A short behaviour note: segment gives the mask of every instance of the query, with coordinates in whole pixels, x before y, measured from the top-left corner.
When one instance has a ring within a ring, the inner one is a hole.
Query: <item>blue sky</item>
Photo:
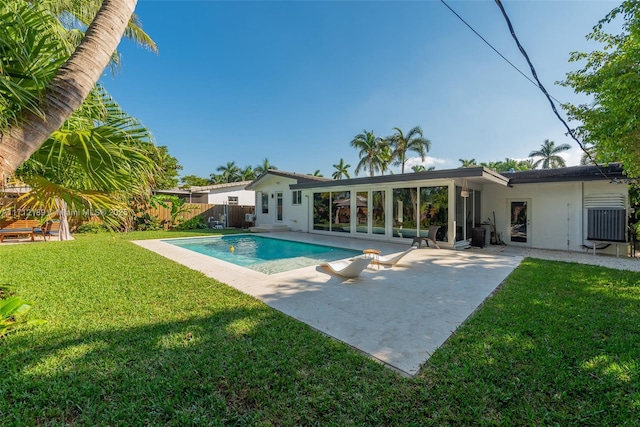
[[[341,157],[354,169],[360,158],[349,142],[365,129],[385,137],[397,126],[406,131],[418,124],[432,144],[425,165],[441,169],[458,168],[460,158],[490,161],[525,158],[546,139],[573,145],[566,157],[568,165],[577,165],[581,154],[551,110],[542,93],[487,46],[439,1],[176,1],[140,0],[136,10],[144,28],[160,47],[157,55],[126,41],[121,42],[122,70],[116,75],[105,74],[102,83],[129,114],[140,119],[151,130],[158,145],[166,145],[184,168],[181,174],[208,177],[219,166],[234,161],[239,167],[258,166],[264,158],[282,170],[300,173],[319,171],[329,178]],[[548,91],[561,102],[582,102],[588,100],[554,83],[579,66],[567,62],[571,51],[590,51],[598,47],[584,39],[595,24],[620,2],[610,1],[502,1],[518,36]],[[530,76],[528,66],[517,49],[498,7],[491,1],[450,1],[446,2],[516,66]]]

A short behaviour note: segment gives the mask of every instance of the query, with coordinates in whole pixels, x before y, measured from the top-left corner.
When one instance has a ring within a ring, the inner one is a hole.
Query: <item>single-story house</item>
[[[613,163],[606,166],[591,165],[507,173],[499,173],[484,167],[463,168],[336,180],[269,169],[245,188],[255,192],[256,230],[285,229],[309,233],[326,234],[339,233],[372,240],[401,241],[427,235],[430,226],[439,226],[435,241],[441,246],[455,249],[503,242],[508,245],[547,249],[580,251],[586,248],[599,249],[615,253],[627,240],[629,208],[628,182],[625,178],[621,164]]]
[[[198,203],[220,205],[228,205],[255,206],[255,196],[253,191],[245,189],[252,181],[242,181],[240,182],[235,182],[204,186],[196,186],[184,189],[177,188],[169,190],[155,190],[154,194],[160,194],[176,196],[184,200],[189,203]]]

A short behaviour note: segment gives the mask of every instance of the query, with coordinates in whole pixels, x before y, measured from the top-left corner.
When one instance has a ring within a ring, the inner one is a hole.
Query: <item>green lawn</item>
[[[404,378],[353,350],[229,287],[130,243],[130,239],[184,236],[190,233],[148,232],[117,238],[108,234],[77,236],[77,241],[0,246],[0,284],[12,284],[17,294],[35,304],[29,317],[45,319],[48,323],[19,331],[0,342],[0,426],[25,425],[401,425],[545,425],[578,426],[639,425],[640,415],[640,274],[529,258],[509,276],[499,292],[487,301],[428,362],[416,378]]]

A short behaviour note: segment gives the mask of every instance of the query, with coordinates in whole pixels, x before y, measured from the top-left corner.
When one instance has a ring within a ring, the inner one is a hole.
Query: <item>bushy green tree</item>
[[[640,62],[640,2],[627,0],[613,10],[597,23],[587,38],[601,44],[603,48],[589,53],[573,52],[570,57],[570,62],[583,63],[582,68],[567,74],[567,78],[561,84],[572,88],[577,92],[593,97],[593,102],[578,105],[570,104],[563,105],[570,119],[582,123],[574,129],[579,138],[596,153],[596,160],[601,162],[614,161],[622,161],[627,173],[633,176],[640,175],[640,87],[640,81],[638,69]],[[613,23],[617,18],[622,20],[621,32],[617,34],[608,33],[605,29],[605,25]]]

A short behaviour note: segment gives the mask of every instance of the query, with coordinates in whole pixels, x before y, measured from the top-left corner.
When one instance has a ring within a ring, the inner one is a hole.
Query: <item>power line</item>
[[[582,142],[576,137],[573,131],[559,113],[552,98],[537,76],[537,73],[528,55],[516,36],[515,31],[509,18],[500,0],[494,0],[500,9],[507,23],[510,32],[518,48],[526,60],[530,68],[532,74],[539,88],[547,98],[556,117],[560,120],[567,130],[568,133],[571,137],[579,146],[582,150],[604,176],[607,177],[607,174],[606,174],[584,146]],[[613,178],[612,181],[616,181]]]
[[[463,18],[452,8],[443,0],[440,0],[442,4],[443,4],[462,22],[475,34],[497,54],[513,68],[531,83],[535,86],[539,88],[538,84],[528,76],[515,65],[508,59],[489,42],[477,31]],[[560,103],[561,102],[552,97],[555,101]]]

